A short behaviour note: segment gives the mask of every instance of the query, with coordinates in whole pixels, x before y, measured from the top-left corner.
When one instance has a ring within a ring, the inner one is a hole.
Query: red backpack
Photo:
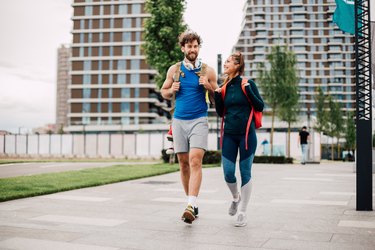
[[[251,122],[254,116],[255,128],[260,128],[262,125],[262,112],[254,110],[252,103],[248,96],[247,96],[244,84],[248,83],[248,79],[244,78],[243,77],[241,85],[241,88],[247,99],[252,107],[247,124],[246,133],[245,147],[247,151],[248,147],[247,140]],[[220,137],[221,144],[221,148],[222,146],[224,122],[224,115],[226,110],[224,108],[224,111],[221,126],[221,139]],[[223,87],[222,85],[221,91],[223,102],[225,97],[227,84],[226,83]]]

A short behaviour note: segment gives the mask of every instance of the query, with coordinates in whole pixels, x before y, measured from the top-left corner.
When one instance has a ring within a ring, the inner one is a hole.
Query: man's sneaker
[[[241,196],[239,196],[239,200],[237,202],[233,201],[232,202],[230,207],[229,208],[228,212],[230,216],[234,216],[237,212],[238,208],[239,205],[241,200]]]
[[[172,134],[167,134],[167,136],[166,136],[168,141],[173,141],[173,137]]]
[[[247,225],[247,218],[245,214],[243,213],[239,213],[239,214],[236,221],[235,226],[236,227],[243,227]]]
[[[172,148],[168,148],[166,151],[166,154],[169,155],[174,154],[174,148],[170,147]]]
[[[185,210],[183,214],[181,219],[186,223],[191,224],[195,220],[196,216],[194,209],[191,205],[188,205],[188,206]]]

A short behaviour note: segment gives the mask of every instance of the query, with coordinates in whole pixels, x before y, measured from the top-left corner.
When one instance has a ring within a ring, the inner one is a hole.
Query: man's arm
[[[173,78],[174,75],[176,71],[176,66],[174,65],[172,65],[168,70],[166,78],[162,86],[161,90],[161,94],[163,98],[169,100],[173,97],[174,93],[178,91],[180,86],[180,82],[175,82]]]

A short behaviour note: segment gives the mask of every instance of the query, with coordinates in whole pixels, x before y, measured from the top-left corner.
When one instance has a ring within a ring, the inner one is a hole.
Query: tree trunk
[[[333,139],[332,137],[331,148],[331,159],[333,162],[334,158],[334,146]]]
[[[289,121],[288,126],[288,145],[287,146],[288,154],[287,155],[289,159],[290,157],[290,138],[291,128],[291,124]]]

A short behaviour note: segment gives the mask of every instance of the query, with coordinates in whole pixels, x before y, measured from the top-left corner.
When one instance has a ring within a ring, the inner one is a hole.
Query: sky
[[[70,44],[72,40],[71,32],[72,28],[71,18],[72,14],[71,0],[13,0],[4,2],[0,9],[0,31],[1,35],[0,44],[0,130],[5,130],[15,133],[28,133],[33,128],[55,123],[57,58],[57,49],[63,44]],[[236,42],[240,32],[243,15],[242,10],[245,0],[218,1],[214,0],[187,0],[184,18],[190,28],[200,34],[203,40],[202,47],[200,51],[200,58],[217,70],[216,58],[218,54],[222,54],[224,59],[230,54],[233,46]]]

